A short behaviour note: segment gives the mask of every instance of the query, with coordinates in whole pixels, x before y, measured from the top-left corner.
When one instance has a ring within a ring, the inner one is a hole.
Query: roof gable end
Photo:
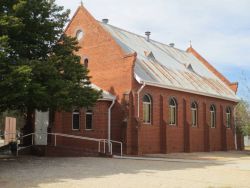
[[[189,54],[190,53],[193,55],[204,65],[212,72],[222,81],[232,90],[236,93],[237,93],[238,86],[238,82],[232,83],[224,76],[204,58],[191,46],[186,50]]]

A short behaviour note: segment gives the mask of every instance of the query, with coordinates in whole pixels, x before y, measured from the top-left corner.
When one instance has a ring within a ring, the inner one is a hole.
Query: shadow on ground
[[[223,164],[200,163],[171,162],[161,161],[130,160],[126,159],[98,158],[83,157],[79,158],[56,158],[34,157],[27,156],[12,160],[0,160],[0,187],[9,187],[13,188],[16,187],[20,188],[33,187],[40,187],[41,184],[63,183],[69,180],[84,180],[90,178],[103,178],[109,176],[120,174],[130,174],[135,175],[139,173],[149,174],[150,176],[159,171],[167,171],[191,169],[199,168],[200,169],[212,166],[218,166]],[[241,157],[245,157],[243,153]]]

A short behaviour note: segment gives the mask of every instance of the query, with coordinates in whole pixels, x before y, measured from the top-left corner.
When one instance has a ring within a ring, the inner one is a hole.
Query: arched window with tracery
[[[146,123],[150,124],[151,122],[151,115],[152,111],[151,113],[152,109],[151,111],[152,107],[152,99],[150,95],[149,94],[145,94],[143,97],[143,122]]]
[[[177,119],[177,103],[176,99],[172,97],[169,102],[169,119],[170,125],[176,125]]]
[[[191,107],[191,123],[193,127],[196,127],[197,126],[198,118],[198,106],[196,102],[192,102]]]
[[[227,107],[226,110],[226,127],[229,128],[231,127],[231,111],[230,107]]]
[[[215,128],[216,126],[216,107],[213,105],[211,105],[210,108],[210,124],[211,128]]]

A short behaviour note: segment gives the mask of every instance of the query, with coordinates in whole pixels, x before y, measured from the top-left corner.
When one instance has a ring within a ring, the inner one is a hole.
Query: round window
[[[84,35],[83,31],[82,30],[78,30],[76,33],[76,37],[78,41],[81,40]]]

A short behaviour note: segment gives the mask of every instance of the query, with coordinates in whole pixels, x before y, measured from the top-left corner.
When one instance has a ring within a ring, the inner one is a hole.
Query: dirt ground
[[[0,138],[0,147],[4,145],[4,140]]]
[[[0,188],[27,188],[31,187],[54,188],[74,188],[78,187],[99,188],[126,188],[135,187],[139,188],[176,187],[174,188],[183,187],[188,188],[203,187],[210,188],[217,187],[221,188],[240,187],[238,188],[250,187],[250,152],[215,152],[211,153],[176,154],[156,156],[146,156],[146,159],[137,160],[133,159],[96,158],[87,157],[75,158],[56,158],[34,157],[23,157],[16,159],[0,159]]]
[[[245,146],[245,150],[250,150],[250,146]]]

